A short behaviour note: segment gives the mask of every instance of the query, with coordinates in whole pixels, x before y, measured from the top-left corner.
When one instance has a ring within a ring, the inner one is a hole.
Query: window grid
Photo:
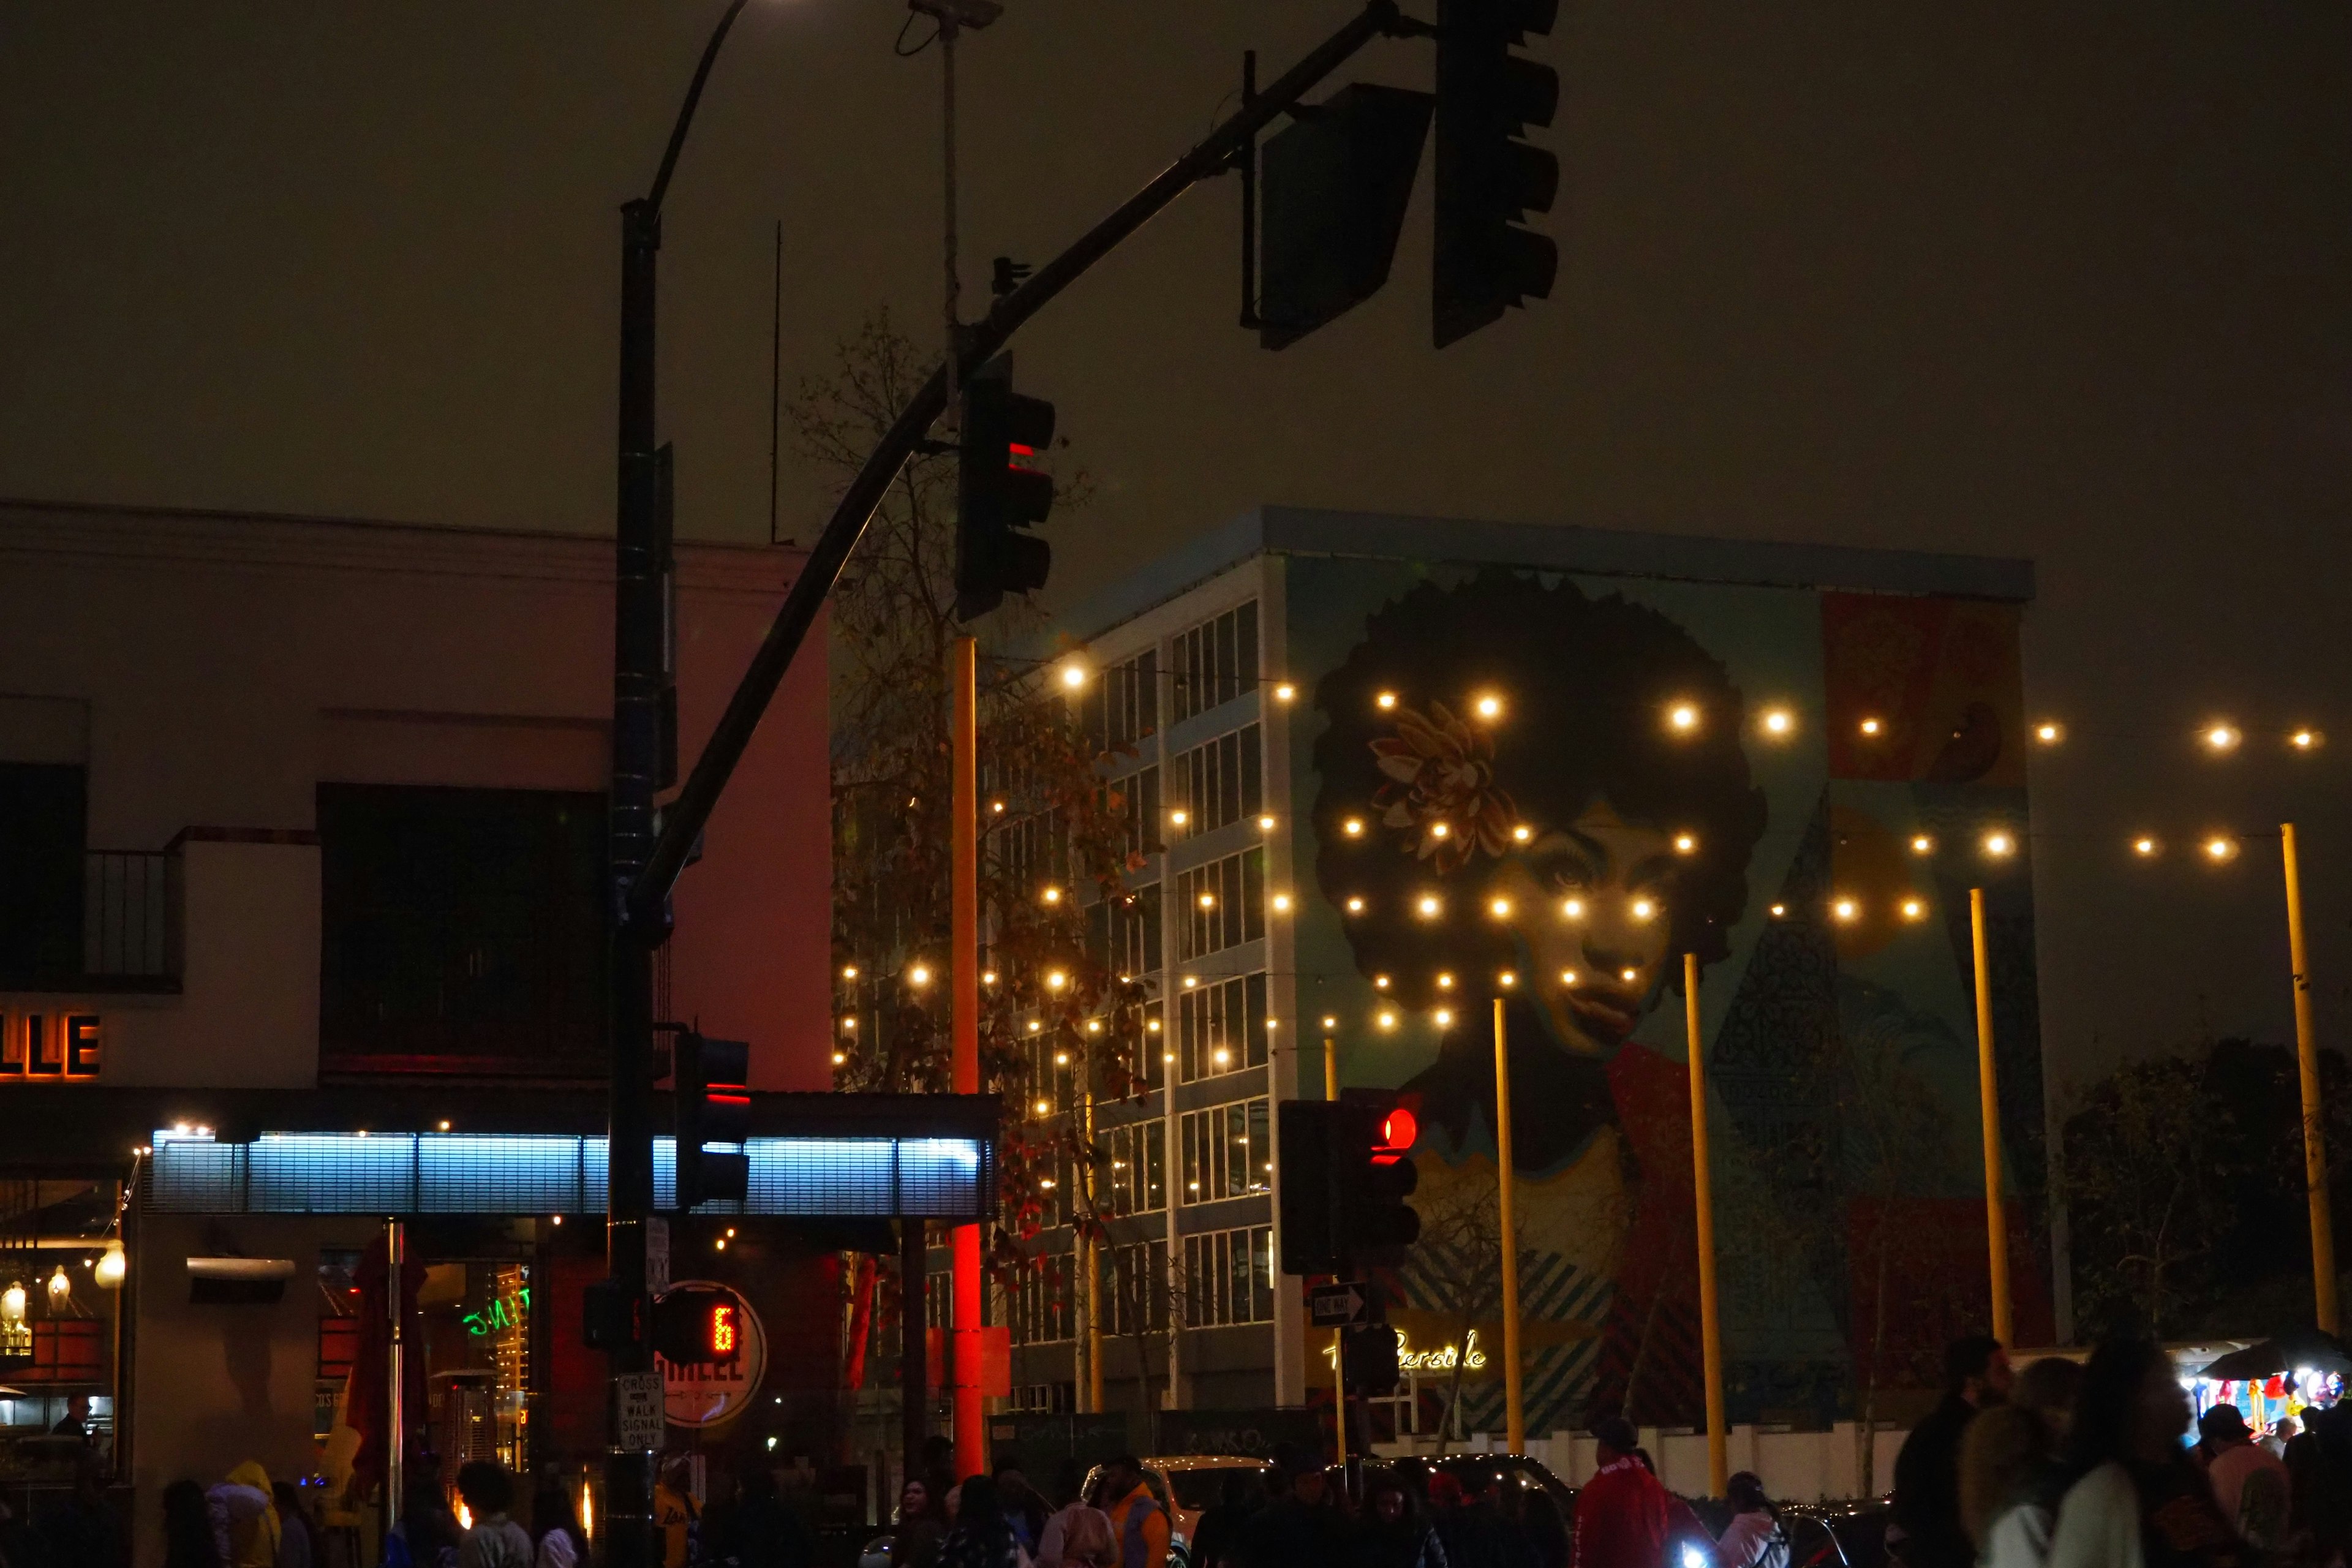
[[[1161,1118],[1109,1129],[1105,1140],[1108,1153],[1104,1208],[1112,1216],[1122,1216],[1160,1211],[1165,1208],[1165,1122]]]
[[[1126,823],[1125,850],[1133,857],[1151,854],[1160,846],[1162,816],[1160,768],[1156,763],[1108,782],[1101,791],[1100,803],[1106,811],[1111,810],[1111,795],[1118,796],[1118,814]]]
[[[1161,920],[1161,886],[1155,882],[1134,891],[1131,902],[1123,904],[1115,899],[1098,900],[1089,910],[1089,941],[1094,959],[1113,973],[1124,977],[1150,976],[1160,967]]]
[[[1169,784],[1170,807],[1187,813],[1181,830],[1187,834],[1211,831],[1259,815],[1263,808],[1263,754],[1260,725],[1254,723],[1211,740],[1178,755],[1171,763]]]
[[[1269,1321],[1275,1317],[1271,1226],[1258,1226],[1184,1237],[1185,1321],[1189,1328]]]
[[[1098,752],[1128,747],[1156,731],[1158,725],[1158,651],[1155,647],[1104,669],[1086,699],[1086,725]]]
[[[1256,601],[1252,600],[1175,636],[1171,648],[1171,721],[1179,722],[1233,700],[1255,687],[1258,677],[1258,609]]]
[[[1177,993],[1177,1047],[1181,1081],[1189,1082],[1265,1066],[1268,1051],[1267,979],[1263,973],[1199,985]]]
[[[1266,1193],[1271,1184],[1271,1149],[1268,1098],[1264,1096],[1181,1115],[1180,1124],[1184,1204],[1194,1204]]]
[[[1102,1249],[1100,1256],[1106,1307],[1104,1317],[1107,1330],[1114,1335],[1164,1331],[1168,1323],[1168,1244],[1163,1238]]]
[[[1006,1293],[1010,1342],[1020,1345],[1062,1342],[1075,1338],[1074,1289],[1076,1274],[1075,1260],[1066,1255],[1048,1255],[1035,1260],[1033,1267],[1021,1268]]]
[[[1189,961],[1264,936],[1264,848],[1254,847],[1179,873],[1175,884],[1178,903],[1179,961]]]

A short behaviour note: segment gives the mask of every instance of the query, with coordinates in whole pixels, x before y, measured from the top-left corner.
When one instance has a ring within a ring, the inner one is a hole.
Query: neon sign
[[[1398,1331],[1399,1344],[1398,1365],[1401,1371],[1422,1373],[1445,1373],[1454,1371],[1457,1365],[1466,1372],[1479,1372],[1488,1365],[1489,1358],[1480,1344],[1478,1330],[1472,1328],[1461,1344],[1446,1342],[1431,1349],[1416,1349],[1402,1329]],[[1336,1365],[1337,1345],[1328,1345],[1322,1352],[1323,1360]]]
[[[467,1314],[460,1320],[471,1336],[485,1336],[496,1331],[520,1326],[530,1307],[530,1287],[521,1287],[509,1297],[494,1299],[481,1310]]]

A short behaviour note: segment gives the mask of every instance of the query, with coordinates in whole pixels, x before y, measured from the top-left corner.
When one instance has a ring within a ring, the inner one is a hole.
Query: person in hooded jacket
[[[1432,1521],[1423,1516],[1404,1481],[1392,1474],[1381,1472],[1366,1477],[1364,1508],[1355,1533],[1351,1560],[1357,1568],[1450,1568]]]

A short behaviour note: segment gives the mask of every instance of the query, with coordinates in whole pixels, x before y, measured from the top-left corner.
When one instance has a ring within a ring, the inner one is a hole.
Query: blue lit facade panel
[[[145,1206],[161,1213],[476,1214],[488,1215],[601,1212],[606,1201],[606,1140],[558,1135],[271,1133],[247,1144],[158,1132],[145,1182]],[[747,1202],[705,1205],[701,1212],[778,1216],[975,1219],[984,1215],[992,1197],[990,1151],[975,1139],[756,1138],[748,1145],[750,1182]],[[663,1137],[654,1148],[656,1208],[667,1209],[675,1204],[675,1142]]]

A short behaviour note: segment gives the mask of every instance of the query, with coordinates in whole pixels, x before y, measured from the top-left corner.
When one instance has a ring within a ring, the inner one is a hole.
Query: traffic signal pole
[[[656,322],[660,206],[715,58],[745,0],[731,0],[706,45],[649,195],[622,208],[621,321],[618,379],[614,710],[608,825],[612,900],[609,951],[608,1275],[637,1331],[608,1349],[608,1438],[603,1505],[606,1568],[651,1568],[657,1563],[653,1516],[654,1452],[622,1429],[623,1388],[658,1374],[649,1338],[652,1314],[647,1289],[646,1233],[654,1199],[652,1109],[655,953],[669,933],[668,897],[675,871],[648,893],[645,870],[656,843],[655,797],[661,762],[662,701],[666,659],[665,551],[656,422]]]
[[[945,363],[921,385],[847,486],[673,805],[630,894],[633,916],[662,909],[690,851],[876,508],[904,465],[946,407],[949,374]],[[960,384],[1004,347],[1018,329],[1194,184],[1232,168],[1235,153],[1376,37],[1419,35],[1426,27],[1405,18],[1393,0],[1372,0],[1365,8],[1072,245],[993,303],[987,315],[964,329],[954,380]]]
[[[951,691],[951,1082],[956,1094],[979,1094],[979,945],[977,743],[976,739],[976,639],[960,636],[953,642]],[[981,1226],[972,1223],[953,1229],[951,1352],[956,1468],[959,1479],[987,1472],[981,1368],[982,1294]]]

